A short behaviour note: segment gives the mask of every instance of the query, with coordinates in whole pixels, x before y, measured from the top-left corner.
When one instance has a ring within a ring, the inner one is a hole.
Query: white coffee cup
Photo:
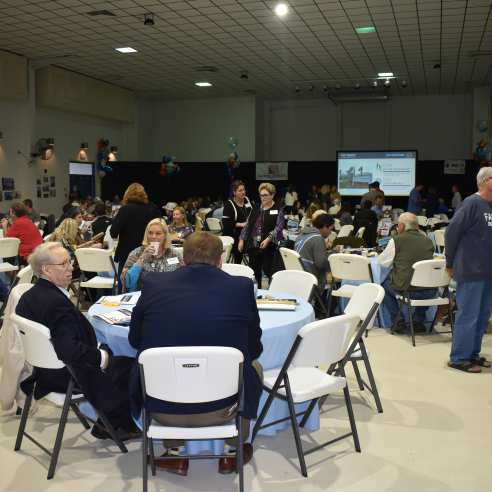
[[[155,256],[158,255],[159,251],[160,242],[151,242],[150,245],[152,248],[153,249],[152,254],[153,255]]]

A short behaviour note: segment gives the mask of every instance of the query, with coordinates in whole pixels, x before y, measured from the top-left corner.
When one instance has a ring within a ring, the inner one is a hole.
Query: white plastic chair
[[[34,392],[34,387],[31,393],[27,396],[22,413],[14,449],[16,451],[20,450],[23,438],[25,436],[44,451],[51,455],[51,459],[47,479],[51,479],[54,475],[61,446],[69,409],[73,410],[85,429],[89,429],[88,419],[82,415],[77,405],[85,399],[83,394],[74,394],[75,380],[70,376],[66,394],[54,393],[55,400],[63,400],[63,405],[54,446],[51,453],[25,431]],[[22,317],[16,314],[12,314],[11,319],[17,326],[22,337],[26,361],[35,368],[50,369],[62,369],[66,366],[57,356],[50,340],[50,332],[47,327]],[[98,416],[104,424],[107,431],[122,452],[126,453],[127,449],[118,437],[104,414],[95,409]]]
[[[279,249],[284,265],[285,270],[295,270],[304,271],[304,270],[299,253],[289,248],[282,247]]]
[[[445,229],[438,229],[434,231],[434,233],[435,241],[438,253],[442,254],[443,252],[444,254],[445,242]]]
[[[337,238],[341,238],[350,236],[350,235],[354,229],[354,226],[352,225],[343,225],[338,233]]]
[[[143,491],[147,492],[148,472],[148,463],[150,462],[152,475],[155,475],[155,464],[153,444],[154,439],[161,440],[198,440],[202,439],[215,440],[233,438],[237,440],[236,453],[240,492],[244,491],[243,474],[243,456],[242,419],[240,415],[243,405],[243,354],[233,347],[212,347],[161,347],[144,350],[138,358],[144,402],[143,409],[143,434],[142,438],[143,478]],[[237,396],[238,410],[235,415],[231,415],[231,422],[223,425],[196,427],[168,427],[152,421],[151,415],[145,410],[145,400],[149,397],[159,400],[190,405],[211,402],[228,398]],[[200,459],[201,455],[186,456],[191,459]],[[219,455],[213,457],[228,457]],[[163,374],[169,375],[163,378]]]
[[[339,231],[341,228],[341,224],[339,219],[338,218],[334,218],[334,231]]]
[[[363,226],[359,228],[355,235],[355,237],[362,239],[366,228]]]
[[[16,271],[19,269],[18,264],[18,256],[20,241],[18,238],[2,238],[0,241],[0,259],[10,258],[14,258],[15,265],[3,260],[0,264],[0,272],[3,273]]]
[[[236,276],[243,276],[249,278],[254,281],[255,277],[254,272],[251,268],[245,265],[240,264],[228,263],[222,263],[222,270],[231,275]]]
[[[421,227],[427,227],[428,223],[428,220],[426,216],[417,216],[418,225]]]
[[[287,293],[296,297],[309,301],[313,290],[313,287],[317,285],[317,280],[315,276],[308,272],[296,270],[284,270],[274,273],[269,287],[269,291],[274,291]]]
[[[379,413],[383,412],[382,405],[374,376],[369,359],[369,354],[366,349],[364,340],[362,336],[363,332],[367,332],[372,328],[385,295],[384,289],[379,285],[372,283],[366,283],[358,286],[345,308],[344,313],[358,316],[362,324],[360,332],[351,350],[349,359],[351,363],[359,385],[360,390],[364,390],[365,386],[372,393]],[[369,380],[369,386],[362,378],[356,362],[363,361]]]
[[[428,307],[433,306],[448,305],[449,309],[449,318],[452,332],[453,328],[453,322],[451,308],[451,295],[449,291],[449,286],[450,278],[446,270],[446,264],[444,259],[434,259],[432,260],[424,260],[414,263],[412,267],[414,271],[411,279],[410,286],[420,289],[431,288],[444,288],[447,292],[447,297],[436,296],[430,299],[411,299],[411,291],[406,291],[396,296],[399,304],[399,311],[391,329],[393,331],[401,316],[401,303],[406,304],[409,314],[410,328],[412,340],[412,344],[415,348],[415,335],[413,323],[412,310],[413,307]],[[431,328],[431,332],[434,326],[436,317],[434,317]]]
[[[329,313],[333,297],[341,298],[339,297],[349,298],[352,296],[357,286],[348,284],[342,285],[342,281],[373,282],[372,273],[370,262],[367,258],[359,255],[343,253],[337,253],[329,256],[328,259],[332,276],[334,281],[329,302]],[[339,284],[338,288],[335,287]]]
[[[77,299],[77,308],[79,307],[82,288],[93,289],[111,289],[115,294],[117,286],[117,271],[113,260],[111,251],[97,248],[80,248],[75,251],[75,255],[81,272],[79,289]],[[106,277],[98,275],[85,281],[85,272],[108,272],[113,277]]]
[[[229,236],[219,236],[223,244],[222,263],[226,263],[230,261],[231,254],[234,243],[234,238],[233,238]]]
[[[234,238],[230,236],[219,236],[222,242],[224,247],[225,247],[230,244],[231,245],[235,244],[234,243]]]
[[[350,343],[359,322],[359,316],[346,314],[308,323],[299,332],[285,361],[282,366],[264,372],[264,388],[269,394],[254,427],[252,437],[252,442],[258,433],[274,399],[278,398],[287,400],[290,414],[285,420],[290,419],[295,441],[302,475],[307,477],[307,471],[304,456],[309,453],[346,437],[353,436],[356,451],[360,453],[360,445],[343,365],[339,376],[329,374],[318,367],[336,365],[346,356]],[[294,405],[300,403],[311,401],[309,409],[302,413],[310,412],[318,400],[326,395],[334,393],[343,390],[351,428],[351,432],[314,447],[307,451],[303,450],[299,432],[299,426],[303,427],[305,423],[304,417],[299,425]]]
[[[222,232],[222,228],[220,220],[216,218],[210,217],[206,219],[206,223],[210,232],[214,234],[219,234]]]
[[[32,268],[28,265],[17,272],[16,276],[12,282],[10,286],[9,291],[7,297],[0,308],[0,316],[2,316],[4,312],[7,305],[8,300],[16,286],[23,284],[31,284],[32,280],[33,274]]]

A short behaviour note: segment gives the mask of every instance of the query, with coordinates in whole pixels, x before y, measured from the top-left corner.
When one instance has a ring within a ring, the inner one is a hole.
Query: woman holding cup
[[[180,252],[171,246],[170,237],[167,225],[163,219],[157,218],[150,221],[147,225],[142,243],[142,245],[135,249],[130,253],[124,266],[121,278],[124,288],[128,293],[140,289],[145,275],[150,272],[163,272],[177,270],[182,264],[182,256]]]

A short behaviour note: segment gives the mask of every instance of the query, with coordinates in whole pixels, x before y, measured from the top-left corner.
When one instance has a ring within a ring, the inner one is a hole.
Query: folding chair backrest
[[[33,366],[46,369],[61,369],[66,365],[58,359],[50,339],[50,333],[49,329],[41,324],[32,321],[15,314],[11,314],[11,319],[17,326],[22,337],[24,352],[26,361]]]
[[[114,268],[111,259],[111,251],[95,248],[80,248],[75,251],[75,253],[79,266],[82,271],[93,272],[107,272],[114,273]]]
[[[284,265],[285,270],[295,270],[304,271],[302,264],[300,255],[296,251],[286,248],[282,247],[279,249]]]
[[[211,232],[220,232],[222,229],[220,219],[210,217],[206,219],[206,223],[208,227]]]
[[[251,268],[245,265],[240,264],[226,263],[222,263],[222,270],[231,275],[236,276],[243,276],[254,280],[255,277],[254,272]]]
[[[439,248],[444,248],[445,246],[445,229],[438,229],[434,231],[434,235],[436,244]]]
[[[343,225],[341,227],[337,237],[341,238],[344,237],[348,237],[352,232],[354,228],[354,226],[352,225]]]
[[[337,253],[329,256],[328,258],[332,275],[336,279],[344,280],[363,281],[370,282],[372,281],[370,267],[370,263],[368,259],[359,255],[342,253]]]
[[[416,287],[431,288],[445,287],[449,285],[450,278],[445,268],[445,259],[436,259],[434,260],[427,260],[419,261],[413,264],[413,268],[414,270],[411,281],[411,285]]]
[[[269,290],[287,293],[294,296],[308,301],[311,295],[313,286],[317,285],[317,280],[315,276],[308,272],[296,270],[283,270],[277,272],[272,276],[272,280],[269,287]]]
[[[366,320],[372,309],[375,304],[380,306],[384,298],[385,292],[383,288],[379,285],[374,283],[365,283],[356,287],[356,288],[344,310],[345,315],[346,314],[359,316],[360,321]],[[373,314],[372,319],[367,321],[366,329],[371,329],[378,311],[376,310]]]
[[[11,307],[11,311],[15,313],[15,308],[23,294],[29,290],[33,285],[34,284],[28,283],[19,283],[14,287],[12,288],[9,294],[8,303],[13,303],[13,306]]]
[[[366,228],[363,226],[359,228],[356,234],[356,236],[357,238],[361,238],[362,239]]]
[[[359,316],[345,314],[312,322],[306,325],[298,332],[298,336],[303,338],[292,361],[292,366],[311,366],[330,365],[339,361],[345,356],[351,340],[360,321]]]
[[[418,225],[422,227],[426,227],[428,224],[428,220],[426,216],[417,216]]]
[[[8,258],[17,257],[19,249],[20,241],[18,238],[2,238],[0,241],[0,258]]]
[[[226,263],[229,262],[231,256],[232,248],[233,244],[229,244],[225,245],[225,243],[223,247],[222,259],[222,263]]]
[[[33,273],[32,269],[30,265],[28,265],[17,272],[17,276],[16,276],[18,280],[17,285],[24,284],[30,284],[32,281]]]
[[[228,245],[233,245],[234,243],[234,238],[230,236],[219,236],[223,244],[224,248]]]
[[[339,231],[341,228],[340,220],[338,218],[334,218],[334,229],[335,231]]]
[[[237,395],[239,387],[239,375],[243,360],[243,355],[239,350],[229,347],[212,347],[161,347],[144,350],[139,356],[138,361],[142,368],[144,377],[145,392],[148,396],[169,402],[186,403],[200,403],[214,401]]]

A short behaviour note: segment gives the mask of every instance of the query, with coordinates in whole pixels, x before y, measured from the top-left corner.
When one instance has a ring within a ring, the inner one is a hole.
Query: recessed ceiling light
[[[378,77],[383,78],[394,77],[394,73],[392,72],[380,72],[379,74],[378,72]]]
[[[276,5],[274,10],[276,15],[280,17],[284,17],[288,13],[289,9],[286,3],[280,3]]]
[[[195,82],[195,85],[199,87],[211,87],[212,85],[212,83],[204,81],[200,82]]]
[[[355,28],[356,33],[361,34],[365,34],[372,33],[376,32],[376,28],[373,26],[363,26]]]
[[[137,51],[136,49],[129,47],[122,47],[118,48],[115,48],[115,50],[121,53],[136,53]]]

